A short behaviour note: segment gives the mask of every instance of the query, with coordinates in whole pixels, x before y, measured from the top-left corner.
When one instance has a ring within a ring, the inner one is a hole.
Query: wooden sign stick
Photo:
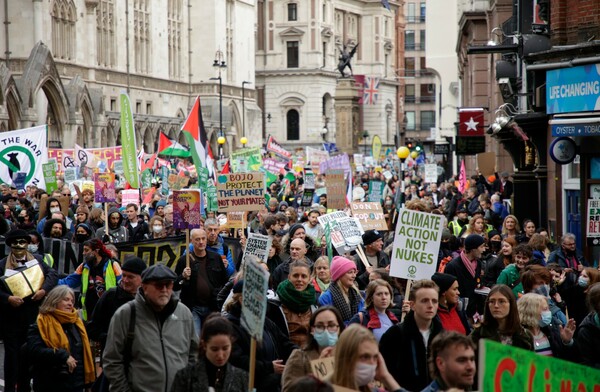
[[[249,375],[248,391],[253,392],[254,390],[255,375],[256,359],[256,340],[253,336],[251,339],[250,352]]]

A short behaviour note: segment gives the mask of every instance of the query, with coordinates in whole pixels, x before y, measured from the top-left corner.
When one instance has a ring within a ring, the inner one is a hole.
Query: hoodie
[[[105,225],[96,231],[96,237],[104,242],[116,243],[121,242],[126,242],[129,240],[128,229],[122,225],[124,218],[118,208],[113,207],[109,209],[109,215],[105,218],[109,220],[108,240],[104,238],[105,234]],[[110,226],[110,216],[114,213],[119,214],[119,220],[118,224],[114,228]]]

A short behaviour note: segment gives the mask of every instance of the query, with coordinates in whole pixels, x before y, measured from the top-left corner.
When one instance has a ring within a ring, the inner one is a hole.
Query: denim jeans
[[[191,310],[194,322],[194,324],[195,330],[197,335],[200,336],[201,327],[203,321],[210,312],[210,310],[208,307],[200,306],[193,306]]]

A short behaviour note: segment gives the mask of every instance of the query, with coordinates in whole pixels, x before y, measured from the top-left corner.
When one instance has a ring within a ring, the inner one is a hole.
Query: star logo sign
[[[473,116],[472,118],[471,116],[469,121],[464,123],[467,127],[466,132],[471,131],[471,130],[476,132],[477,130],[477,125],[480,123],[474,121]]]

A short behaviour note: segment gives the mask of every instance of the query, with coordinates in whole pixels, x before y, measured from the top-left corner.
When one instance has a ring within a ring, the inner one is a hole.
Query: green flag
[[[121,139],[124,176],[132,188],[139,188],[139,172],[137,156],[137,150],[134,124],[130,101],[126,92],[120,92],[120,106],[121,118],[120,122],[121,126]]]

